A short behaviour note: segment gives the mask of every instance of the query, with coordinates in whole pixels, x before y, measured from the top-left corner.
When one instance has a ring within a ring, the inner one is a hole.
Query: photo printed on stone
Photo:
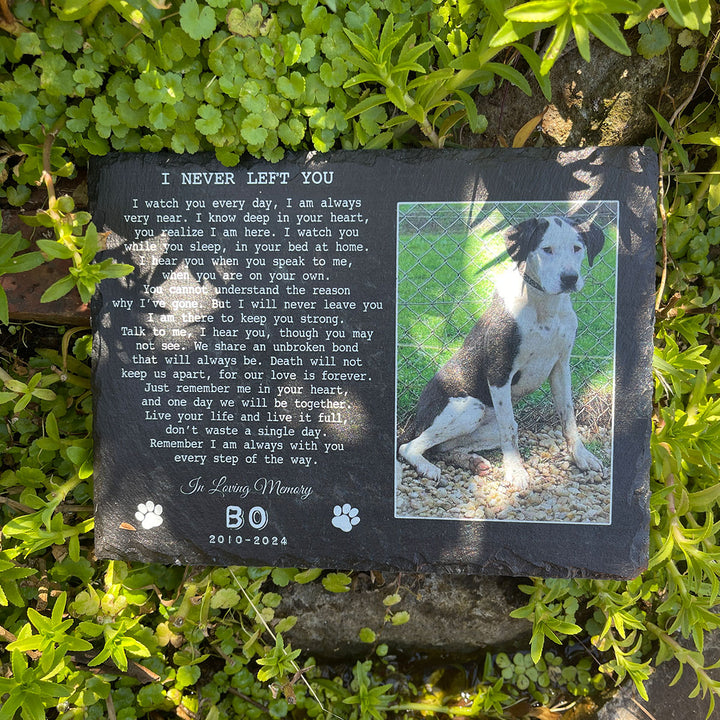
[[[402,467],[396,488],[396,517],[537,522],[611,523],[611,517],[618,201],[531,202],[413,203],[398,205],[398,417]],[[514,440],[523,460],[517,468],[504,466],[496,407],[489,387],[493,372],[503,371],[513,403],[507,402],[507,422],[519,424]],[[559,400],[572,403],[563,428],[556,409]],[[558,398],[553,390],[568,392],[570,397]],[[519,241],[528,245],[517,249],[508,246]]]

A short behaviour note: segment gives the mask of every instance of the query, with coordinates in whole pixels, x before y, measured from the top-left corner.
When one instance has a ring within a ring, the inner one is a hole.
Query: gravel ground
[[[612,438],[609,428],[596,427],[591,430],[581,427],[580,431],[585,443],[605,465],[603,472],[579,471],[572,462],[560,430],[547,428],[535,432],[520,430],[519,445],[531,480],[527,490],[518,492],[505,486],[500,451],[492,451],[483,455],[492,463],[490,468],[479,475],[451,466],[436,458],[431,458],[444,472],[438,484],[421,476],[409,465],[400,462],[401,473],[396,486],[396,513],[397,517],[539,522],[561,522],[595,524],[608,524],[610,519],[612,480],[610,469]]]

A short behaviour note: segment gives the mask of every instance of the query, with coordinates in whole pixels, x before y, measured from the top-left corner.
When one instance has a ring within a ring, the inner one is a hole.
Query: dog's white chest
[[[528,306],[519,313],[516,319],[522,340],[513,364],[513,371],[511,377],[513,398],[519,398],[532,392],[541,386],[548,378],[552,369],[559,361],[567,359],[575,339],[577,320],[572,310],[552,313],[539,313],[532,306]]]

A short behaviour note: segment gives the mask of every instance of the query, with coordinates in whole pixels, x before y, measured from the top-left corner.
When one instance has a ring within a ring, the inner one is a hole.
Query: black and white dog
[[[590,267],[604,245],[603,231],[594,223],[577,225],[559,216],[524,220],[505,234],[505,242],[513,264],[497,283],[491,304],[470,332],[463,345],[426,385],[419,400],[413,426],[405,436],[413,438],[399,446],[399,454],[421,474],[437,482],[442,471],[423,455],[432,448],[451,462],[477,471],[487,463],[477,452],[499,447],[502,451],[505,481],[518,490],[527,489],[529,477],[519,453],[513,403],[535,390],[549,378],[554,402],[573,462],[579,469],[603,471],[602,464],[583,444],[578,432],[572,398],[569,360],[577,329],[577,318],[568,295],[583,288],[581,264],[586,254]]]

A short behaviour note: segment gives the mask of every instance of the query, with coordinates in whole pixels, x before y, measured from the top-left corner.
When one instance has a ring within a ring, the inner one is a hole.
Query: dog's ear
[[[517,263],[524,262],[528,256],[540,243],[549,225],[548,219],[543,218],[531,218],[509,228],[505,235],[505,243],[509,254],[513,261]]]
[[[577,226],[577,229],[586,248],[589,265],[592,267],[594,260],[603,248],[605,241],[605,236],[603,231],[594,221]]]

